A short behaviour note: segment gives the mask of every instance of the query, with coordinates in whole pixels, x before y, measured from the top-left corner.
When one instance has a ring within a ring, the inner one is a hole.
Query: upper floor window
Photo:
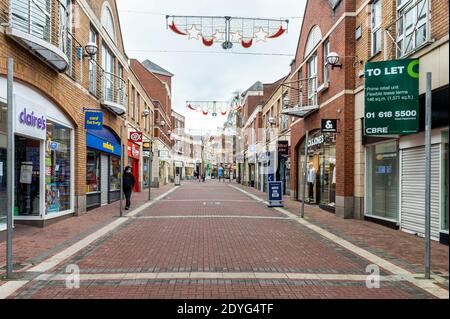
[[[381,51],[382,41],[382,0],[377,0],[372,3],[371,8],[371,55],[373,56]]]
[[[317,104],[317,56],[315,55],[309,60],[308,65],[308,106],[316,106]]]
[[[398,49],[397,56],[401,57],[413,51],[429,40],[430,22],[430,17],[429,0],[412,0],[408,1],[402,0],[398,0],[397,5],[397,47]]]
[[[316,47],[321,41],[322,39],[322,34],[319,26],[315,25],[311,30],[308,36],[308,37],[305,48],[304,57],[307,58],[307,57]]]
[[[105,3],[102,14],[102,24],[108,34],[113,41],[115,41],[115,30],[113,16],[109,7],[106,2]]]
[[[97,92],[97,55],[95,55],[89,61],[89,90],[94,96]],[[98,35],[96,31],[91,27],[90,29],[89,36],[89,42],[96,43],[98,46]]]
[[[323,76],[324,82],[325,83],[329,82],[329,66],[328,61],[327,59],[330,52],[330,45],[329,40],[326,40],[323,45],[323,59],[324,72]]]
[[[35,1],[27,0],[11,0],[11,22],[13,27],[44,40],[49,42],[51,39],[51,0],[45,0]]]

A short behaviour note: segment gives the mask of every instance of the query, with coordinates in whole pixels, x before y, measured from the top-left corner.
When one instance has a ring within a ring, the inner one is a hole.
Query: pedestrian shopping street
[[[409,235],[368,222],[358,221],[345,222],[319,209],[307,206],[304,220],[298,216],[299,204],[286,200],[286,208],[267,208],[263,193],[228,181],[221,183],[209,180],[205,183],[185,182],[179,187],[169,186],[156,192],[152,201],[146,202],[142,193],[135,194],[131,212],[118,219],[119,210],[113,211],[113,207],[82,216],[76,232],[66,229],[67,235],[59,234],[61,242],[54,241],[52,246],[43,247],[39,241],[65,226],[33,230],[39,257],[22,250],[31,228],[18,229],[15,239],[17,264],[25,265],[16,281],[0,282],[0,298],[157,298],[198,299],[223,298],[448,298],[448,248],[436,243],[433,247],[433,281],[417,280],[420,275],[421,252],[417,248],[417,239]],[[381,279],[379,288],[368,289],[368,265],[379,265]],[[70,287],[73,269],[79,269],[80,287]],[[400,249],[393,248],[388,237],[402,244]],[[382,232],[387,240],[379,240]],[[95,215],[97,220],[88,220]]]

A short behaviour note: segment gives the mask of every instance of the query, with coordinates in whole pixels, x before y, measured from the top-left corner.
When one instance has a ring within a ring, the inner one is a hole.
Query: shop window
[[[15,216],[36,217],[40,216],[40,198],[41,190],[40,186],[41,166],[41,141],[16,135],[15,140],[15,201],[14,214]]]
[[[89,193],[98,192],[101,190],[100,175],[100,152],[92,150],[87,150],[86,171],[86,185],[87,187],[86,192]]]
[[[397,141],[368,146],[367,150],[366,171],[367,178],[366,201],[366,215],[373,217],[377,217],[397,221],[399,208],[399,155]]]
[[[305,202],[312,204],[317,204],[334,208],[336,199],[336,134],[322,134],[320,131],[311,135],[308,140],[308,149],[306,173],[304,168],[305,158],[305,141],[302,142],[299,149],[299,157],[298,169],[299,175],[298,179],[299,199],[303,199],[303,183],[306,175]]]
[[[7,147],[6,143],[7,139],[6,137],[7,131],[7,109],[5,104],[0,103],[0,228],[5,225],[6,221],[6,217],[7,207],[6,208],[7,200],[7,168],[6,164],[7,160]]]
[[[46,210],[47,214],[66,211],[71,209],[71,129],[65,127],[51,121],[47,121],[47,135],[45,159],[46,171],[45,179],[46,191]]]
[[[120,190],[120,178],[121,174],[120,169],[121,165],[120,164],[120,158],[115,156],[111,156],[110,159],[110,191],[116,191]]]

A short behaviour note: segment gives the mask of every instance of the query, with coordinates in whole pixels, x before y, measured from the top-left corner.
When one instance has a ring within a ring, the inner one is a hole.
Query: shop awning
[[[308,106],[304,107],[298,107],[290,108],[286,109],[281,112],[282,114],[292,116],[301,118],[305,118],[307,117],[319,109],[319,106]]]
[[[121,152],[120,141],[111,129],[107,127],[103,126],[102,130],[87,130],[87,136],[86,134],[87,142],[87,147],[93,148],[101,151],[119,156]]]

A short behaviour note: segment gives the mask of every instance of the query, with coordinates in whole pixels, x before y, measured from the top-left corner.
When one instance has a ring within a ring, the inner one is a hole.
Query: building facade
[[[356,33],[355,54],[360,61],[355,69],[355,195],[360,205],[354,206],[358,213],[368,219],[394,227],[420,236],[424,236],[425,157],[425,81],[427,72],[432,72],[432,102],[433,106],[432,123],[432,239],[448,243],[448,125],[449,68],[448,61],[449,39],[448,1],[391,1],[379,0],[369,3],[357,0]],[[364,63],[406,58],[419,60],[419,73],[420,133],[416,134],[383,138],[364,137],[363,121],[364,117]]]
[[[292,64],[289,79],[289,93],[285,107],[291,108],[290,114],[294,114],[296,118],[291,125],[291,196],[295,199],[319,206],[330,211],[343,218],[359,218],[354,212],[354,97],[353,93],[354,83],[354,57],[355,1],[330,1],[323,0],[307,2],[295,59]],[[321,119],[337,119],[339,124],[338,134],[321,133]],[[336,52],[341,58],[342,68],[331,68],[326,59],[330,52]],[[305,155],[305,142],[308,146],[308,153]]]
[[[149,60],[142,62],[132,59],[130,62],[130,66],[143,86],[147,94],[153,102],[154,107],[153,128],[154,126],[153,159],[152,173],[153,178],[152,185],[156,187],[168,184],[173,178],[172,141],[170,137],[173,129],[172,122],[172,106],[171,102],[172,98],[171,94],[172,80],[173,74],[172,74]]]
[[[15,222],[31,223],[41,225],[75,213],[83,213],[97,202],[108,203],[117,199],[116,191],[118,171],[111,177],[100,173],[117,167],[117,157],[120,153],[120,127],[123,123],[121,116],[126,114],[128,61],[124,51],[116,5],[115,1],[39,1],[12,0],[1,2],[0,51],[0,100],[2,104],[2,157],[3,175],[6,176],[5,118],[6,98],[6,62],[8,57],[14,58],[14,106],[17,119],[14,127],[15,135]],[[103,111],[103,131],[84,130],[85,109]],[[97,55],[88,55],[87,43],[95,43],[98,49]],[[108,157],[103,162],[92,154],[92,150],[100,151]],[[6,180],[2,179],[1,196],[5,196]]]

